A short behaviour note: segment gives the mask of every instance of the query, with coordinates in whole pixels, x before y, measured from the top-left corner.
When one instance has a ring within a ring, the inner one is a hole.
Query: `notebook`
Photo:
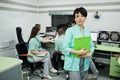
[[[90,45],[91,37],[89,36],[85,37],[75,38],[74,41],[74,48],[75,50],[79,50],[83,48],[86,48],[88,52],[89,50],[90,52]],[[74,57],[78,57],[78,55],[76,54],[74,54]]]
[[[48,54],[38,54],[35,56],[42,57],[46,55]]]

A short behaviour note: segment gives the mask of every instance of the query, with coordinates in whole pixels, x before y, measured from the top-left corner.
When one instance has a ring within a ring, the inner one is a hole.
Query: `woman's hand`
[[[44,43],[54,42],[55,40],[51,38],[52,39],[47,38],[43,38],[41,42]]]
[[[81,55],[78,57],[82,58],[86,58],[91,57],[92,53],[90,52],[91,53],[86,52],[88,53],[84,55]]]
[[[87,50],[84,48],[82,48],[82,49],[78,51],[78,52],[80,56],[85,55],[87,54]]]
[[[50,42],[55,42],[55,39],[51,38],[53,39],[50,39]]]
[[[71,50],[70,53],[80,55],[78,56],[86,55],[88,53],[87,49],[83,48],[79,50]]]

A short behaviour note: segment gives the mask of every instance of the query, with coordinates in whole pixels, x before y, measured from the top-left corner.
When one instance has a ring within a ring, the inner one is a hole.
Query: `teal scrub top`
[[[35,38],[31,38],[30,42],[29,40],[29,45],[28,54],[32,55],[35,59],[36,55],[31,53],[30,50],[33,50],[38,51],[41,47],[41,43],[39,43],[43,40],[42,39],[38,34]],[[27,57],[28,61],[33,62],[33,59],[29,57]]]
[[[64,68],[65,70],[74,71],[79,71],[80,70],[79,66],[80,62],[80,58],[73,57],[75,56],[69,52],[73,49],[74,49],[74,39],[76,38],[83,37],[82,33],[79,26],[77,25],[75,25],[67,29],[66,34],[65,32],[64,43],[62,52],[64,53],[65,57]],[[84,71],[88,70],[89,68],[89,59],[91,58],[85,58],[84,61]],[[83,30],[84,30],[84,36],[91,36],[90,33],[90,32],[85,26]],[[92,51],[93,53],[94,49],[94,45],[91,39],[90,47],[90,51]]]
[[[57,51],[61,51],[62,53],[63,48],[64,36],[65,35],[61,35],[61,36],[56,38],[55,41],[55,50]],[[64,60],[64,56],[61,56],[61,59]]]
[[[64,35],[61,36],[56,38],[55,41],[55,50],[58,51],[62,51],[62,48],[64,39]]]

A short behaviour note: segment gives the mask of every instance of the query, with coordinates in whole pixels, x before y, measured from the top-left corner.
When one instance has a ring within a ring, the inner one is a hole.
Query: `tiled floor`
[[[109,76],[109,66],[105,66],[104,68],[98,68],[99,72],[100,72],[97,80],[120,80],[120,79],[117,78],[117,79]],[[53,78],[53,80],[65,80],[66,75],[63,69],[60,73],[60,75],[58,75],[50,73]],[[37,76],[32,75],[30,78],[30,80],[49,80],[47,79],[41,79],[39,78],[41,77]],[[92,74],[89,70],[88,79],[86,80],[89,80],[92,76]],[[27,74],[24,75],[24,80],[27,80]]]
[[[120,78],[110,77],[109,74],[109,64],[107,64],[101,66],[96,64],[97,68],[99,71],[98,79],[96,80],[120,80]],[[50,73],[50,74],[53,78],[53,80],[66,80],[66,74],[64,70],[61,70],[60,75],[58,75]],[[39,76],[31,75],[30,80],[48,80],[46,79],[41,79]],[[88,80],[91,78],[93,77],[91,76],[93,76],[91,71],[89,70],[88,76],[87,79]],[[27,80],[27,78],[28,74],[24,74],[23,78],[25,78],[22,80]],[[104,63],[106,61],[105,59]],[[110,61],[106,62],[108,63]],[[99,61],[98,59],[97,61]],[[103,59],[102,58],[102,60],[103,60]],[[37,69],[37,71],[38,71],[38,70]]]
[[[65,75],[66,74],[62,73],[59,75],[52,75],[53,79],[54,80],[67,80],[65,79]],[[111,78],[108,76],[103,76],[99,75],[98,78],[98,80],[120,80],[120,79],[117,79]],[[31,75],[30,80],[43,80],[39,78],[41,77],[37,76],[32,76]],[[87,80],[89,80],[91,78],[92,74],[89,74],[89,76]],[[27,80],[26,76],[24,76],[24,80]],[[42,79],[44,80],[48,80],[49,79]]]

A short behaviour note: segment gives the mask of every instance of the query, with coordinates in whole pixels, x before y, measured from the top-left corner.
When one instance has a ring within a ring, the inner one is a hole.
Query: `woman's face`
[[[76,13],[75,16],[75,18],[76,24],[80,25],[84,25],[84,23],[86,19],[87,18],[80,13]]]

